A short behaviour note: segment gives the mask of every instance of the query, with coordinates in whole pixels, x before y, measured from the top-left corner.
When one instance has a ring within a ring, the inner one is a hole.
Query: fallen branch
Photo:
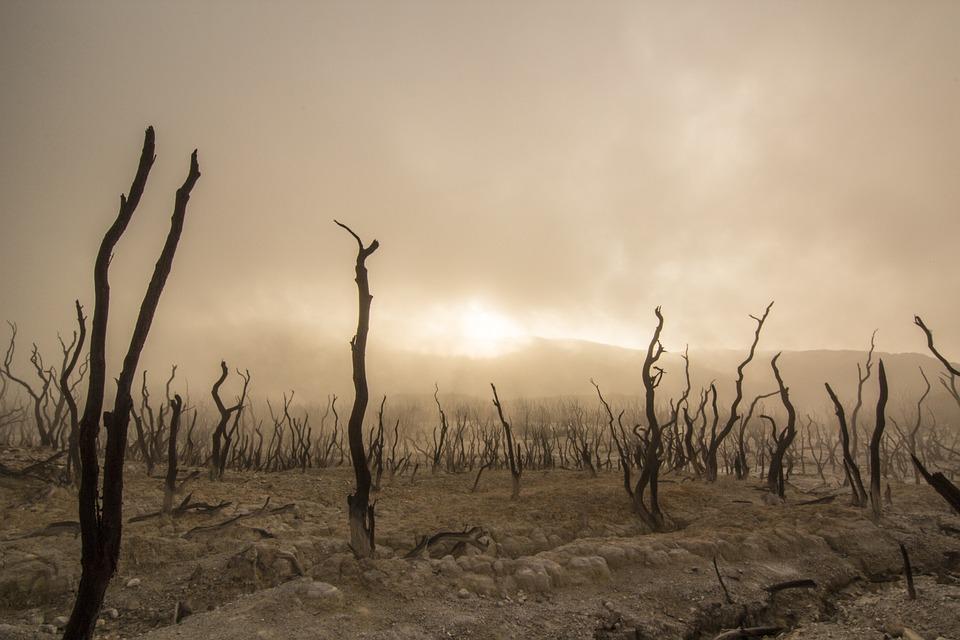
[[[49,537],[66,534],[72,535],[75,537],[80,534],[79,522],[73,521],[60,521],[49,524],[41,529],[38,529],[28,533],[13,536],[5,539],[5,541],[11,541],[25,539],[35,537]]]
[[[439,532],[431,536],[423,536],[414,548],[403,557],[409,559],[421,557],[425,553],[429,559],[431,549],[440,543],[454,541],[457,543],[454,548],[454,551],[461,550],[468,544],[480,550],[485,550],[488,545],[479,541],[479,538],[485,535],[481,527],[476,526],[461,532]]]
[[[927,483],[937,491],[957,513],[960,513],[960,489],[946,478],[942,473],[938,472],[931,474],[917,458],[917,457],[911,454],[912,460],[916,468],[923,477]]]
[[[765,588],[766,591],[772,595],[783,590],[799,588],[813,589],[817,589],[817,583],[810,579],[798,579],[800,580],[795,580],[778,583]]]
[[[217,524],[195,527],[183,534],[182,538],[189,539],[198,534],[221,530],[227,528],[240,521],[251,518],[263,515],[276,515],[294,510],[296,507],[295,503],[291,503],[271,509],[267,509],[271,498],[268,497],[263,505],[254,511],[246,513],[239,514]]]
[[[796,506],[803,506],[832,503],[836,499],[837,495],[836,494],[832,494],[819,498],[796,503]]]
[[[204,502],[200,502],[190,503],[192,493],[187,495],[180,505],[170,512],[171,517],[177,518],[191,511],[208,515],[216,513],[232,504],[230,501],[222,501],[215,505]],[[132,523],[144,521],[153,518],[161,516],[164,512],[158,511],[133,517],[128,520],[128,523]]]
[[[47,482],[52,482],[55,480],[38,472],[45,470],[47,465],[59,459],[67,454],[66,450],[58,452],[47,458],[33,463],[22,469],[14,469],[6,466],[0,463],[0,475],[9,477],[20,478],[32,477]]]
[[[715,637],[714,640],[733,640],[743,638],[751,638],[777,634],[783,630],[783,627],[771,626],[761,626],[755,627],[741,628],[724,632]]]

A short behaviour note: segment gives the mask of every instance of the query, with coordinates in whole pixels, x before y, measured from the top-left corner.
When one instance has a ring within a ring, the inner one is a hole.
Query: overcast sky
[[[22,338],[55,348],[54,332],[71,328],[73,298],[92,306],[92,266],[96,248],[134,174],[145,126],[156,126],[158,156],[140,208],[113,261],[112,353],[120,353],[168,226],[175,191],[186,175],[190,150],[198,147],[202,175],[189,206],[187,225],[146,353],[167,363],[210,350],[211,371],[239,340],[249,345],[270,336],[305,344],[349,339],[355,324],[354,242],[331,221],[338,217],[383,246],[369,261],[374,301],[372,339],[409,349],[487,355],[528,336],[579,338],[634,347],[649,340],[655,304],[664,305],[667,347],[744,347],[754,327],[746,316],[777,300],[763,343],[769,348],[862,348],[875,327],[884,351],[925,351],[911,316],[921,312],[949,353],[960,355],[958,240],[960,236],[960,2],[452,2],[4,2],[0,7],[0,317],[19,322]]]

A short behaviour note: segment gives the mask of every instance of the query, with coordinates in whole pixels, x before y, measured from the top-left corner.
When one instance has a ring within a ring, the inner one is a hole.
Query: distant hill
[[[589,379],[593,377],[607,395],[641,395],[640,373],[644,353],[639,350],[583,341],[534,339],[512,352],[493,358],[474,358],[399,351],[372,342],[368,355],[368,372],[372,395],[430,395],[435,381],[443,392],[487,398],[492,381],[504,397],[593,396]],[[306,345],[281,335],[262,335],[257,341],[231,345],[226,356],[231,366],[249,368],[253,374],[255,393],[275,395],[293,388],[304,401],[321,401],[329,392],[352,398],[349,347],[345,340],[339,344]],[[781,370],[800,413],[831,415],[823,383],[829,381],[849,408],[856,390],[857,363],[865,361],[866,352],[850,350],[785,351],[779,360]],[[922,354],[877,352],[874,359],[884,358],[891,391],[890,408],[892,416],[913,415],[916,400],[924,387],[919,368],[923,367],[934,388],[928,403],[944,419],[958,414],[955,402],[941,389],[938,379],[943,367],[933,358]],[[730,402],[736,366],[746,354],[744,350],[690,350],[690,370],[694,394],[715,379],[720,393],[720,404],[724,411]],[[773,352],[763,350],[746,369],[746,398],[776,389],[770,365]],[[185,364],[180,370],[189,376],[192,392],[204,395],[218,372],[219,356]],[[666,353],[659,364],[667,371],[660,388],[664,398],[680,395],[685,373],[680,353]],[[864,390],[865,415],[871,415],[876,401],[877,381],[876,367]]]

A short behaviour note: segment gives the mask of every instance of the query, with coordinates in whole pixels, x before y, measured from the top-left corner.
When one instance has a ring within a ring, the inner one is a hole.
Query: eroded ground
[[[785,505],[768,505],[756,482],[721,481],[713,485],[669,474],[661,489],[662,503],[679,530],[650,535],[630,512],[619,474],[607,473],[595,478],[573,471],[527,472],[520,501],[511,502],[509,472],[484,472],[478,493],[470,493],[474,475],[419,474],[387,480],[377,498],[378,558],[358,562],[349,551],[344,510],[353,475],[347,468],[273,474],[229,474],[222,483],[196,479],[185,487],[194,501],[232,504],[211,514],[189,513],[178,518],[154,518],[125,525],[121,564],[108,592],[99,636],[106,638],[203,638],[207,640],[254,638],[709,638],[739,625],[780,627],[779,638],[879,639],[917,632],[922,638],[960,638],[960,520],[927,486],[892,485],[892,503],[879,525],[849,505],[845,491],[795,477]],[[45,528],[52,523],[76,520],[74,494],[33,480],[3,479],[0,490],[0,638],[50,638],[59,617],[68,615],[79,570],[79,541],[72,526]],[[480,526],[489,535],[489,548],[431,559],[403,559],[421,535]],[[161,479],[146,477],[140,465],[129,465],[124,517],[157,511],[162,501]],[[907,599],[898,541],[909,549],[916,574],[917,600]],[[768,586],[794,579],[813,579],[817,587],[770,592]],[[800,506],[795,503],[833,492],[841,494],[833,503]],[[732,601],[728,604],[713,569],[715,557]],[[198,529],[252,513],[222,528]],[[193,612],[173,624],[178,607]],[[6,451],[6,460],[30,454]]]

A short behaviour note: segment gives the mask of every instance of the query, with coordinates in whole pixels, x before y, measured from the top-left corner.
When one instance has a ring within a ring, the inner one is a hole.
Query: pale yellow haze
[[[485,357],[501,355],[537,337],[586,340],[635,347],[649,341],[655,305],[663,305],[667,349],[744,348],[754,330],[748,315],[777,300],[761,341],[766,349],[864,348],[874,328],[883,351],[925,351],[912,315],[923,314],[946,354],[960,354],[960,208],[960,2],[846,1],[550,2],[21,2],[0,2],[0,318],[19,323],[21,359],[35,340],[54,357],[56,331],[70,332],[74,297],[92,311],[92,266],[96,248],[132,178],[146,125],[156,126],[158,156],[141,205],[112,262],[111,362],[122,353],[193,149],[198,147],[202,174],[189,205],[187,225],[144,357],[155,371],[178,361],[201,387],[212,380],[221,358],[292,388],[287,372],[326,367],[320,352],[343,358],[356,321],[355,242],[332,222],[335,217],[382,246],[369,261],[373,306],[371,348]]]

